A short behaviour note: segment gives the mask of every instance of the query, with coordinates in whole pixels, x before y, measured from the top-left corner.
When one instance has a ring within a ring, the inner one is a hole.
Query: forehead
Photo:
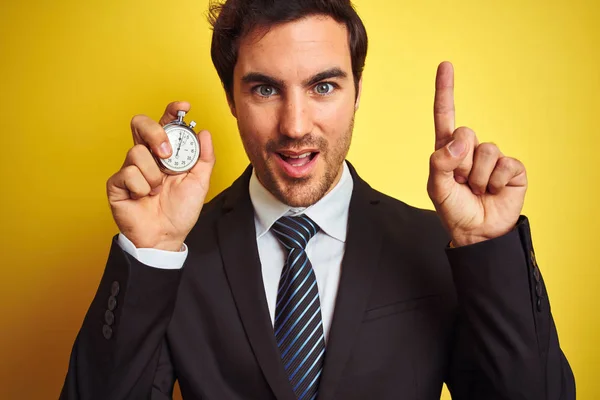
[[[258,28],[246,35],[240,42],[235,72],[238,77],[250,72],[259,72],[283,79],[305,78],[313,74],[335,67],[341,68],[351,75],[351,59],[348,41],[348,32],[344,24],[340,24],[330,17],[318,15],[306,17],[296,21],[276,25],[267,30]]]

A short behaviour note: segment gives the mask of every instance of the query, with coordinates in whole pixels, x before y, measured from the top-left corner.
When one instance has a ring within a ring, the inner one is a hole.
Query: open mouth
[[[277,152],[278,163],[285,174],[292,178],[304,178],[309,177],[316,165],[316,162],[320,153],[317,151],[306,150],[299,152],[293,152],[287,151],[281,152]]]
[[[285,162],[289,164],[294,167],[300,167],[304,166],[308,164],[315,158],[318,153],[316,152],[307,152],[296,155],[287,154],[281,153],[277,153],[280,158]]]

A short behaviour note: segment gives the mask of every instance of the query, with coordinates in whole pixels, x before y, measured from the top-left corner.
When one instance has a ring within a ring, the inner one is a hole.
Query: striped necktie
[[[297,217],[281,217],[271,228],[275,235],[288,252],[287,259],[280,278],[274,324],[275,335],[283,364],[294,392],[299,400],[314,400],[317,396],[325,350],[325,346],[318,288],[315,274],[305,251],[307,243],[319,230],[318,226],[306,216],[302,215]]]

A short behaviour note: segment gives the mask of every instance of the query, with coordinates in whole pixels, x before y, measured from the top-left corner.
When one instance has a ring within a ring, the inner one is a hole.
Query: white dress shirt
[[[249,182],[249,192],[255,214],[256,237],[266,298],[272,323],[274,319],[276,300],[280,276],[288,253],[269,229],[281,216],[305,214],[319,226],[320,230],[308,243],[306,251],[315,272],[318,287],[325,339],[327,338],[331,324],[339,283],[346,239],[349,205],[353,187],[353,181],[346,163],[344,163],[342,177],[336,186],[325,196],[315,204],[307,208],[293,208],[282,203],[277,199],[259,182],[254,171]],[[138,249],[121,233],[117,241],[123,249],[144,264],[158,268],[181,268],[187,255],[187,246],[180,252],[173,252],[150,249]]]

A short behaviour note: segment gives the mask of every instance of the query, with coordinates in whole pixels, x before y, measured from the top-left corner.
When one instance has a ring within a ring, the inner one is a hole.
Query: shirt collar
[[[332,190],[316,203],[306,208],[293,208],[281,202],[272,195],[259,181],[254,169],[249,183],[249,193],[254,208],[256,235],[258,239],[265,234],[278,219],[285,215],[294,215],[305,214],[315,222],[323,232],[341,242],[346,242],[347,225],[349,206],[353,188],[353,181],[347,165],[344,161],[341,179]]]

